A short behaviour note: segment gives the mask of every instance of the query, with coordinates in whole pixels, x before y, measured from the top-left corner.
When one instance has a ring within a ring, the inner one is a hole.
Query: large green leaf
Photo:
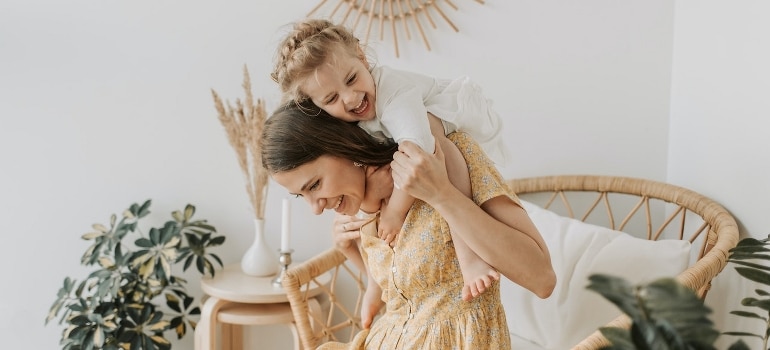
[[[618,332],[611,334],[619,344],[633,343],[634,349],[714,349],[712,345],[720,333],[713,328],[713,323],[707,317],[711,311],[693,291],[671,278],[658,279],[647,284],[634,287],[621,278],[603,275],[591,275],[588,288],[597,292],[616,305],[632,319],[632,328],[627,332]],[[625,349],[619,346],[612,349]]]
[[[746,332],[741,332],[735,331],[737,332],[730,331],[722,333],[726,335],[737,336],[741,336],[756,337],[761,339],[764,338],[760,335],[755,334]]]
[[[756,307],[766,311],[770,311],[770,299],[759,299],[752,297],[747,297],[741,300],[741,304],[745,306]]]
[[[733,260],[729,262],[731,262],[737,265],[742,266],[747,268],[751,268],[759,270],[770,271],[770,267],[761,264],[740,260]]]
[[[750,349],[747,344],[742,341],[743,340],[738,340],[737,342],[731,345],[728,349],[729,350],[750,350]]]
[[[770,273],[764,272],[753,268],[743,267],[736,267],[735,270],[742,276],[752,281],[767,285],[770,285]]]
[[[146,200],[138,210],[137,214],[139,218],[143,218],[144,217],[150,213],[149,208],[151,204],[151,200],[149,199],[147,200]]]
[[[602,334],[612,345],[607,347],[602,348],[602,350],[636,350],[636,348],[631,341],[629,330],[613,327],[602,327],[598,329]]]
[[[698,343],[713,344],[720,333],[713,328],[713,323],[707,316],[712,312],[692,290],[679,283],[674,278],[662,278],[654,281],[647,285],[642,287],[643,293],[641,293],[645,307],[649,310],[650,318],[657,321],[663,320],[670,324],[675,333],[680,335],[685,343]]]
[[[766,240],[759,240],[752,237],[748,237],[743,239],[742,239],[735,245],[737,246],[733,248],[730,250],[735,250],[750,247],[763,246],[766,244]]]
[[[189,221],[191,219],[195,212],[195,206],[188,204],[185,208],[184,213],[184,217],[185,221]]]
[[[154,245],[152,241],[146,238],[142,237],[143,238],[140,238],[135,241],[135,245],[142,248],[152,248]]]
[[[731,311],[730,314],[750,318],[754,318],[759,319],[763,321],[767,321],[767,318],[752,312],[742,311]]]
[[[225,239],[225,236],[217,236],[211,240],[207,246],[207,247],[211,247],[218,246],[224,243]]]
[[[636,298],[634,296],[633,287],[625,279],[617,277],[599,274],[589,276],[589,284],[586,289],[595,291],[614,304],[618,307],[633,320],[640,320],[642,318]]]
[[[154,245],[160,242],[161,242],[160,237],[160,230],[157,228],[151,228],[149,232],[149,238],[150,240],[153,244]]]
[[[736,260],[756,259],[759,260],[770,260],[770,254],[759,254],[755,252],[747,252],[739,251],[737,252],[733,252],[730,256],[728,261],[733,262]]]

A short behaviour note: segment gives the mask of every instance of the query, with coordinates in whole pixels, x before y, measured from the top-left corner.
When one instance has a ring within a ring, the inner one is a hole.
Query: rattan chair
[[[738,227],[732,215],[716,202],[696,192],[670,184],[638,178],[584,175],[565,175],[509,180],[508,185],[520,197],[562,215],[601,225],[651,240],[666,239],[686,239],[693,244],[692,264],[677,276],[677,280],[695,291],[704,299],[713,278],[726,266],[730,250],[738,242]],[[362,274],[346,261],[344,255],[332,248],[288,270],[284,283],[304,349],[315,349],[318,345],[331,340],[349,341],[360,328],[359,309],[364,289]],[[308,300],[306,292],[312,286],[319,285],[317,277],[326,273],[331,274],[331,282],[323,286],[322,303],[329,302],[323,307],[314,299]],[[609,344],[597,330],[572,348],[580,350],[598,349]],[[607,326],[628,328],[631,321],[624,315],[620,315]]]

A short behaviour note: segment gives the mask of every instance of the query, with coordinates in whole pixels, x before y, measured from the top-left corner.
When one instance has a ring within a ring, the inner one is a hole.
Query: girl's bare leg
[[[462,293],[462,298],[467,301],[479,295],[492,285],[492,281],[500,279],[500,273],[479,257],[450,226],[450,232],[463,276],[464,282]],[[429,117],[432,132],[444,154],[450,182],[466,196],[471,198],[471,190],[470,177],[465,160],[458,148],[444,134],[444,129],[439,119],[431,115]]]
[[[367,284],[367,288],[364,294],[361,307],[361,320],[363,329],[369,329],[375,317],[379,312],[384,304],[382,300],[382,290],[373,278],[369,275]]]

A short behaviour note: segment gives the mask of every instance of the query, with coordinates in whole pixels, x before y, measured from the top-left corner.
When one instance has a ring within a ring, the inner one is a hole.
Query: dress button
[[[396,273],[396,267],[394,267],[396,266],[392,267],[391,271],[394,273]]]
[[[402,334],[404,334],[408,331],[407,330],[405,327],[402,331]]]

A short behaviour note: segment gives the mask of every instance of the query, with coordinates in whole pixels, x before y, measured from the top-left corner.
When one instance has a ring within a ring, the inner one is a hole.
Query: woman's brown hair
[[[261,140],[262,165],[271,173],[287,171],[312,161],[323,155],[327,155],[344,158],[360,164],[378,166],[389,164],[398,148],[397,144],[391,141],[381,142],[374,138],[354,123],[346,122],[331,116],[308,101],[300,102],[288,101],[275,111],[266,121]]]

